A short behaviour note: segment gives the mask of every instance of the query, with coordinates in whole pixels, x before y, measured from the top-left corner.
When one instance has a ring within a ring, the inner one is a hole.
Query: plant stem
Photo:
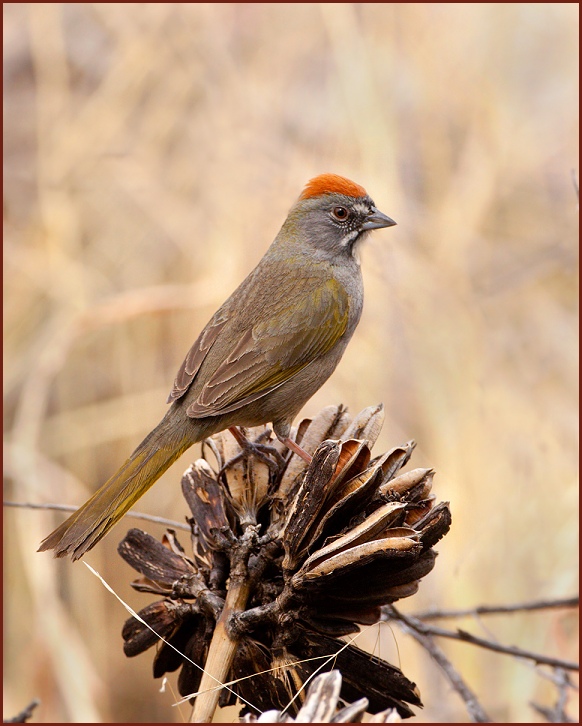
[[[248,573],[248,559],[250,555],[250,540],[243,535],[243,540],[233,554],[230,581],[223,610],[217,622],[210,645],[204,671],[199,688],[199,694],[196,698],[190,721],[192,723],[210,723],[217,706],[221,690],[220,686],[226,681],[240,638],[238,634],[229,632],[228,623],[233,614],[245,609],[250,594],[252,583]],[[253,529],[249,526],[248,531]]]

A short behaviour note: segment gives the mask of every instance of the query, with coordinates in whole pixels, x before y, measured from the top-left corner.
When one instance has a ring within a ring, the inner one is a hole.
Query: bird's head
[[[317,176],[309,181],[289,215],[288,222],[291,228],[296,228],[303,243],[308,245],[321,256],[331,259],[346,256],[355,256],[355,250],[367,233],[374,229],[396,225],[392,219],[379,211],[363,187],[339,175],[327,173]]]

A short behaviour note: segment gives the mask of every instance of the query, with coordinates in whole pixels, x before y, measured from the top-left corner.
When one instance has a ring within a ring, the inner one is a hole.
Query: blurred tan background
[[[331,170],[366,186],[379,208],[399,222],[395,228],[374,233],[362,253],[367,298],[362,322],[335,375],[306,406],[305,415],[341,401],[354,412],[382,400],[388,413],[376,454],[414,437],[419,444],[410,464],[436,468],[436,497],[452,502],[453,530],[439,546],[438,565],[401,609],[407,612],[569,596],[577,593],[577,276],[578,6],[572,3],[464,4],[114,4],[6,3],[4,9],[5,498],[14,501],[80,504],[112,473],[164,413],[166,396],[182,358],[209,317],[262,256],[308,178]],[[127,614],[82,563],[61,562],[34,552],[42,539],[65,515],[11,508],[5,511],[5,717],[13,716],[36,696],[42,700],[35,722],[187,721],[188,709],[173,708],[172,683],[162,692],[151,676],[152,651],[131,661],[122,654],[121,628]],[[445,641],[443,647],[497,722],[540,721],[527,702],[553,703],[556,691],[528,663]],[[425,653],[410,638],[377,625],[356,641],[396,663],[419,685],[426,707],[416,722],[467,721],[463,705]],[[572,610],[489,617],[485,626],[468,620],[452,623],[505,643],[576,660],[577,621]],[[129,588],[134,573],[116,554],[116,545],[132,525],[161,536],[163,527],[126,519],[86,558],[136,610],[153,599]],[[200,453],[196,446],[140,502],[137,509],[182,521],[187,511],[179,489],[180,474]]]

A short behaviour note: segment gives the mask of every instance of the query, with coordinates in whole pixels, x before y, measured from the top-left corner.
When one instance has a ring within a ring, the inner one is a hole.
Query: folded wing
[[[311,363],[327,353],[338,341],[348,328],[349,302],[343,286],[333,279],[321,280],[313,277],[299,295],[293,295],[294,302],[287,305],[280,299],[273,301],[266,300],[258,321],[239,331],[225,353],[224,341],[229,337],[228,318],[215,316],[190,351],[179,372],[169,400],[180,398],[194,381],[203,361],[214,346],[224,354],[194,402],[190,404],[187,410],[189,416],[198,418],[228,413],[264,396],[283,384]]]

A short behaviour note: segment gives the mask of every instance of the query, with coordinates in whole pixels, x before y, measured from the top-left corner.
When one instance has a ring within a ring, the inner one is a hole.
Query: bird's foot
[[[238,427],[233,426],[228,428],[236,440],[241,449],[241,452],[228,460],[220,469],[219,475],[223,473],[237,463],[246,460],[252,455],[264,463],[275,472],[285,464],[285,460],[278,450],[272,445],[261,443],[261,438],[269,436],[270,431],[265,431],[255,442],[249,441]]]

